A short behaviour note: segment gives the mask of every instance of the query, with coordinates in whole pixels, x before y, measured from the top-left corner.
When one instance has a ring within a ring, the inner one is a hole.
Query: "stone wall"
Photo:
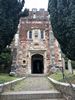
[[[75,84],[72,84],[72,85],[68,83],[65,83],[59,82],[49,77],[48,78],[50,81],[58,91],[60,91],[65,99],[66,100],[75,100]]]
[[[44,74],[48,73],[48,67],[50,64],[50,55],[49,40],[49,31],[51,30],[51,26],[49,22],[48,16],[48,12],[47,11],[43,13],[45,14],[43,15],[42,16],[46,19],[43,19],[40,17],[42,19],[39,19],[31,17],[31,16],[35,15],[34,14],[32,10],[32,14],[31,14],[26,18],[21,18],[20,21],[19,26],[20,24],[19,30],[18,28],[19,36],[19,41],[18,45],[19,43],[17,50],[17,59],[16,64],[17,62],[18,66],[16,70],[16,72],[18,75],[22,75],[31,74],[31,59],[33,54],[38,54],[42,55],[44,59],[43,58],[44,62],[43,60],[44,66]],[[29,32],[32,31],[32,37],[30,40],[29,36]],[[43,31],[44,37],[42,40],[40,32]],[[39,13],[39,16],[41,16],[39,12],[40,11],[36,12],[36,17],[38,16],[37,13]],[[38,33],[37,37],[35,37],[35,33]],[[25,64],[25,67],[22,66]],[[25,63],[22,62],[25,61]]]
[[[0,85],[0,93],[8,91],[13,89],[14,87],[18,82],[23,80],[24,79],[26,78],[24,76],[23,78],[19,78],[15,80],[1,84]]]
[[[29,16],[24,18],[21,18],[19,23],[18,30],[18,41],[15,39],[18,43],[16,44],[19,44],[15,47],[17,48],[16,53],[16,58],[14,55],[13,59],[14,57],[15,66],[17,66],[16,69],[16,73],[19,75],[24,76],[28,74],[32,74],[32,68],[31,70],[32,64],[31,59],[33,54],[38,54],[42,55],[44,59],[43,60],[44,70],[43,74],[45,74],[49,73],[50,69],[50,65],[59,65],[59,59],[61,64],[61,60],[59,58],[59,49],[58,49],[59,47],[54,44],[57,44],[54,40],[53,42],[53,46],[54,45],[52,51],[51,51],[51,47],[50,40],[52,37],[51,38],[51,33],[49,32],[52,32],[51,24],[49,19],[49,15],[47,11],[44,11],[44,9],[42,9],[39,11],[38,11],[35,9],[33,9],[33,10],[29,12]],[[29,34],[30,30],[32,33],[32,38],[29,38]],[[43,38],[42,38],[40,33],[41,33],[42,30],[43,32]],[[53,52],[53,49],[54,49],[54,54],[50,53]],[[38,33],[37,38],[35,34]],[[34,14],[36,15],[35,19],[34,16],[33,18]],[[56,63],[51,63],[51,61],[55,62]],[[35,10],[35,13],[34,12]]]

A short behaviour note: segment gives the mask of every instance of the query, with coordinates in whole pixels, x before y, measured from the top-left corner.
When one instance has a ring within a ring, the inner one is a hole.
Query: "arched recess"
[[[33,56],[32,54],[31,61],[31,70],[32,74],[43,74],[44,70],[44,60],[42,55],[38,54],[34,54]]]

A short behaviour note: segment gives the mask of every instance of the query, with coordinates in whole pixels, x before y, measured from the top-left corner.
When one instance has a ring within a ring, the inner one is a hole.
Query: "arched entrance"
[[[32,74],[42,74],[44,70],[44,65],[43,56],[39,54],[36,54],[32,56],[31,61],[31,70]]]

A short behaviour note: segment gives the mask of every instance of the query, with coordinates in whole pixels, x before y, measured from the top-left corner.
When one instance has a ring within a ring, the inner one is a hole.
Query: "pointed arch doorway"
[[[31,59],[31,70],[32,74],[43,74],[44,72],[44,63],[43,56],[39,54],[36,54],[32,56]]]

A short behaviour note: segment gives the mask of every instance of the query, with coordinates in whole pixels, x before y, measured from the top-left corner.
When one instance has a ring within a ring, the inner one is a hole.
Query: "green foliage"
[[[0,72],[4,72],[8,73],[10,71],[11,67],[12,60],[11,51],[9,48],[8,48],[4,49],[4,50],[0,55]]]
[[[55,72],[55,73],[50,75],[49,77],[50,77],[58,81],[66,82],[73,80],[75,80],[75,75],[70,73],[66,70],[64,72],[65,76],[63,80],[63,76],[61,72],[59,71]],[[68,80],[69,81],[67,81],[67,80]]]
[[[52,27],[54,34],[54,35],[57,39],[60,45],[62,51],[69,59],[74,60],[75,60],[75,0],[49,0],[48,6],[48,10],[50,15],[50,19],[51,21]]]
[[[23,12],[26,14],[23,14],[22,9],[24,5],[24,0],[0,0],[0,54],[4,48],[8,45],[10,45],[11,42],[13,38],[15,33],[16,33],[18,24],[19,22],[20,17],[23,15],[27,16],[28,14],[28,10],[27,9]]]
[[[23,12],[20,13],[20,17],[24,17],[29,15],[29,9],[26,8]]]
[[[11,81],[16,79],[16,77],[12,77],[7,74],[1,73],[0,74],[0,84],[6,82]]]
[[[75,61],[71,61],[72,67],[74,70],[75,68]]]

